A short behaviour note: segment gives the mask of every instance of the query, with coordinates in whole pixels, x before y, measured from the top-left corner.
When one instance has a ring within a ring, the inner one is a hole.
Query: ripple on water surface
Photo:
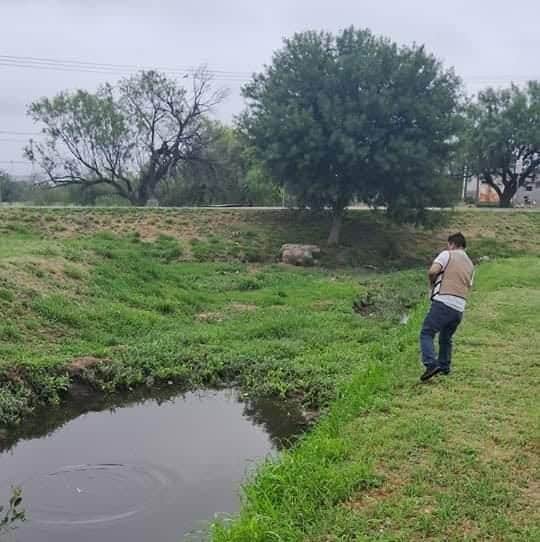
[[[25,500],[36,505],[32,505],[32,521],[47,525],[83,525],[100,524],[127,519],[141,513],[150,513],[153,505],[157,505],[159,498],[165,498],[167,489],[178,482],[175,473],[160,470],[156,467],[147,467],[140,465],[112,464],[99,464],[95,465],[83,465],[67,466],[45,475],[41,475],[24,482],[24,492]],[[47,499],[42,499],[45,494]]]
[[[112,405],[102,399],[90,407],[64,416],[64,411],[52,410],[37,418],[23,432],[0,446],[0,502],[5,502],[12,484],[21,485],[29,521],[16,530],[17,542],[69,542],[113,541],[148,542],[152,540],[178,542],[186,534],[202,530],[217,515],[235,513],[239,504],[239,488],[247,472],[267,455],[274,453],[283,440],[299,432],[302,427],[302,419],[298,411],[283,402],[244,400],[232,389],[175,395],[172,391],[155,398],[124,399]]]

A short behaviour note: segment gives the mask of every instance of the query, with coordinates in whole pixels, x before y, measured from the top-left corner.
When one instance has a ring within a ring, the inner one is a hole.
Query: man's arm
[[[443,268],[441,264],[437,262],[434,262],[431,266],[428,271],[428,276],[430,285],[433,286],[437,278],[441,272]]]
[[[440,274],[446,267],[448,264],[450,257],[449,251],[443,251],[436,257],[428,271],[428,275],[430,286],[433,286],[437,278]]]

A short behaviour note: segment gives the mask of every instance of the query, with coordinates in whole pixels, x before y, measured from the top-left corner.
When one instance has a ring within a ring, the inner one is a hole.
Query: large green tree
[[[117,194],[135,205],[144,205],[155,195],[158,185],[182,163],[200,160],[206,143],[204,127],[207,115],[224,97],[224,92],[212,90],[211,78],[202,70],[192,76],[192,89],[187,89],[163,74],[153,71],[145,71],[119,82],[117,86],[103,85],[94,93],[81,90],[74,92],[64,92],[51,99],[44,98],[30,105],[29,113],[35,121],[43,125],[45,143],[35,142],[25,150],[28,158],[38,163],[54,186],[81,185],[88,188],[106,184]]]
[[[490,88],[480,93],[468,109],[467,160],[470,172],[478,176],[482,182],[492,187],[497,192],[501,207],[509,207],[518,189],[535,180],[540,173],[540,81],[529,82],[524,89],[514,85],[507,89],[494,90]]]
[[[445,71],[439,61],[419,46],[400,47],[386,39],[374,36],[370,31],[349,28],[337,36],[321,32],[300,33],[285,41],[284,47],[275,53],[271,64],[243,89],[249,105],[241,124],[268,170],[302,204],[309,208],[330,209],[334,218],[328,242],[333,245],[338,242],[344,211],[353,199],[386,206],[393,215],[403,206],[422,210],[438,194],[434,184],[445,172],[456,128],[455,120],[459,102],[460,81],[452,71]]]

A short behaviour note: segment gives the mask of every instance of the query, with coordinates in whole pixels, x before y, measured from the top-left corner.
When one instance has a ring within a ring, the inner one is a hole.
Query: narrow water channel
[[[233,514],[238,510],[240,485],[250,471],[269,454],[273,454],[304,427],[301,415],[284,402],[244,401],[236,391],[227,390],[180,394],[166,390],[149,397],[116,398],[113,405],[109,399],[92,397],[35,417],[17,434],[4,434],[0,440],[0,503],[6,503],[11,485],[21,485],[28,520],[16,530],[14,539],[19,542],[95,542],[179,542],[183,540],[204,540],[205,527],[217,516]]]

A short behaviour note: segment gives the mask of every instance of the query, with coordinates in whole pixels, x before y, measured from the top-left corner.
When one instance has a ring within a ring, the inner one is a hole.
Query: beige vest
[[[438,276],[433,286],[432,293],[432,298],[437,295],[450,295],[466,299],[471,289],[474,270],[474,266],[472,262],[464,251],[452,251],[449,251],[450,258],[447,265]]]

